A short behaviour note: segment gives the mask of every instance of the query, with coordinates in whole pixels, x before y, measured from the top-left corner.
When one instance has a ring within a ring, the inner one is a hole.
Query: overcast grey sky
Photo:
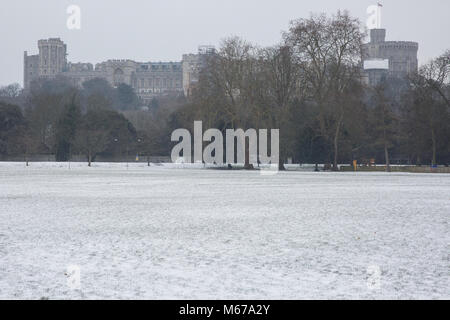
[[[275,44],[280,40],[281,31],[287,29],[290,20],[309,16],[310,12],[319,12],[334,13],[339,9],[348,9],[352,15],[360,18],[364,25],[367,18],[366,10],[369,5],[376,4],[377,0],[221,0],[40,0],[36,1],[24,0],[2,0],[0,6],[0,36],[2,45],[0,61],[0,86],[15,82],[23,83],[23,51],[27,50],[29,54],[37,54],[37,40],[43,38],[60,37],[68,44],[69,61],[97,63],[109,59],[127,58],[139,61],[180,61],[183,53],[196,52],[199,44],[218,45],[222,38],[232,35],[242,36],[247,40],[263,46]],[[382,26],[388,30],[387,40],[405,40],[416,41],[420,43],[419,58],[421,64],[450,47],[450,0],[383,0]],[[66,11],[70,4],[75,4],[81,7],[81,30],[69,30],[66,26],[68,15]]]

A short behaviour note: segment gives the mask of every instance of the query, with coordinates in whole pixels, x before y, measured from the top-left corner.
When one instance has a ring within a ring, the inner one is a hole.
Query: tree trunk
[[[386,141],[385,140],[384,146],[386,166],[386,170],[387,172],[391,172],[390,162],[389,153]]]
[[[343,116],[341,115],[338,121],[334,138],[334,154],[333,167],[333,171],[338,171],[338,163],[337,165],[338,157],[338,146],[340,131],[341,127],[342,119]]]
[[[435,130],[433,129],[431,130],[432,142],[432,165],[435,166],[436,164],[436,141]]]
[[[28,145],[26,145],[25,158],[27,168],[29,165],[28,149]]]
[[[334,152],[333,167],[333,171],[338,171],[338,166],[337,162],[338,156],[338,146],[337,137],[335,137],[334,140]]]
[[[384,113],[383,111],[383,139],[385,155],[386,169],[387,172],[391,172],[390,161],[388,148],[388,144],[386,136],[386,127]]]

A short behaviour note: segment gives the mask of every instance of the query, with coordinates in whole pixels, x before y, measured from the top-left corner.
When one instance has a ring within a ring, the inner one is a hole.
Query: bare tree
[[[430,78],[425,77],[423,74],[418,74],[410,78],[411,82],[411,91],[412,101],[408,102],[408,107],[411,113],[415,114],[415,122],[412,124],[416,127],[424,127],[428,134],[431,144],[432,155],[431,160],[432,165],[436,165],[437,161],[437,152],[439,140],[446,139],[445,132],[442,128],[448,126],[447,118],[448,116],[448,109],[443,99],[439,99],[438,97],[442,97],[434,84],[430,86]]]
[[[255,48],[249,43],[238,37],[232,37],[223,40],[221,47],[217,54],[210,59],[208,69],[209,80],[213,86],[213,90],[218,93],[221,92],[224,99],[220,101],[227,117],[227,121],[232,128],[234,128],[245,125],[247,118],[247,113],[246,107],[241,104],[245,99],[245,92],[248,87],[248,80],[254,60],[254,52]]]
[[[87,156],[88,166],[90,167],[93,160],[98,154],[105,150],[108,145],[109,141],[109,133],[102,128],[92,127],[86,124],[81,126],[77,133],[76,140],[76,144],[77,148]]]
[[[427,64],[421,67],[419,74],[426,80],[426,84],[436,92],[445,102],[448,107],[450,107],[450,98],[446,95],[444,86],[450,86],[450,48],[442,55],[437,58],[432,60]]]
[[[319,125],[319,134],[332,146],[333,154],[333,169],[337,170],[339,140],[344,119],[347,110],[346,99],[350,96],[346,93],[360,76],[360,63],[362,55],[362,45],[365,34],[361,30],[359,20],[351,18],[348,12],[339,12],[330,18],[324,15],[312,16],[308,19],[301,19],[292,22],[289,32],[284,35],[286,40],[294,49],[303,72],[308,84],[309,97],[318,108],[317,118]]]
[[[280,139],[280,156],[279,169],[284,170],[284,162],[288,154],[288,150],[293,148],[292,143],[295,139],[292,135],[295,132],[291,126],[292,112],[291,108],[294,98],[303,99],[303,93],[301,89],[303,87],[302,78],[299,66],[296,64],[292,47],[283,44],[278,46],[264,49],[259,60],[262,66],[261,68],[263,75],[259,90],[263,93],[258,110],[267,111],[259,117],[262,119],[269,119],[270,123],[266,123],[269,127],[280,129],[281,134]]]
[[[392,148],[394,139],[397,135],[398,122],[398,118],[393,111],[392,104],[386,93],[386,87],[387,83],[381,83],[373,89],[374,99],[373,103],[374,107],[371,113],[373,116],[370,126],[373,131],[372,137],[374,146],[377,147],[381,146],[383,148],[387,173],[391,172],[390,159],[390,154],[389,150]]]
[[[15,98],[19,97],[20,96],[22,92],[22,88],[21,87],[18,83],[14,83],[7,86],[1,87],[0,88],[0,97]]]

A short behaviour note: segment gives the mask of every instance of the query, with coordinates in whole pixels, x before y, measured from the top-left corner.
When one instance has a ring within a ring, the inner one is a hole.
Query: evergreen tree
[[[138,104],[138,98],[132,87],[126,84],[122,83],[117,87],[117,93],[119,108],[121,110],[133,110],[137,108]]]
[[[76,101],[76,95],[74,94],[70,103],[66,105],[62,114],[57,124],[57,128],[56,130],[57,134],[56,141],[56,161],[70,161],[71,152],[73,149],[74,142],[77,126],[80,120],[81,114],[80,108]]]

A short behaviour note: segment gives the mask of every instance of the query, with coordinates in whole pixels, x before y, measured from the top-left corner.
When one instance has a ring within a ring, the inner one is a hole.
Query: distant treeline
[[[86,159],[94,160],[97,154],[123,154],[131,152],[152,155],[169,155],[172,145],[170,137],[172,131],[179,128],[191,129],[195,120],[202,120],[205,128],[231,129],[264,128],[280,129],[280,152],[282,162],[290,158],[299,163],[327,163],[336,170],[338,163],[364,162],[374,158],[377,163],[397,162],[421,165],[450,164],[450,50],[420,68],[420,72],[403,79],[386,76],[377,87],[369,87],[362,80],[362,46],[365,36],[359,21],[342,12],[330,17],[321,15],[291,22],[290,29],[284,33],[279,45],[267,48],[261,48],[236,37],[225,39],[216,53],[206,57],[197,83],[189,97],[167,97],[155,99],[143,111],[139,108],[142,104],[129,86],[125,84],[113,89],[105,80],[95,79],[84,83],[83,88],[75,88],[64,78],[36,82],[25,96],[16,85],[1,89],[0,96],[6,97],[0,105],[0,154],[7,155],[42,153],[54,153],[59,161],[65,161],[74,153],[86,154]]]
[[[167,154],[169,139],[165,139],[159,127],[158,119],[158,101],[154,100],[146,111],[139,112],[140,102],[132,88],[126,84],[122,84],[116,88],[111,87],[107,81],[102,79],[95,79],[85,82],[82,88],[75,88],[68,79],[61,77],[49,80],[33,81],[30,92],[23,93],[14,84],[2,89],[2,96],[9,96],[0,103],[0,154],[4,156],[13,156],[22,155],[26,158],[33,154],[54,154],[57,161],[68,161],[73,154],[84,154],[88,162],[95,161],[97,154],[119,157],[139,153],[143,155],[163,155]],[[144,120],[145,130],[138,131],[128,118],[138,119],[137,122]],[[14,101],[19,102],[15,106]]]

